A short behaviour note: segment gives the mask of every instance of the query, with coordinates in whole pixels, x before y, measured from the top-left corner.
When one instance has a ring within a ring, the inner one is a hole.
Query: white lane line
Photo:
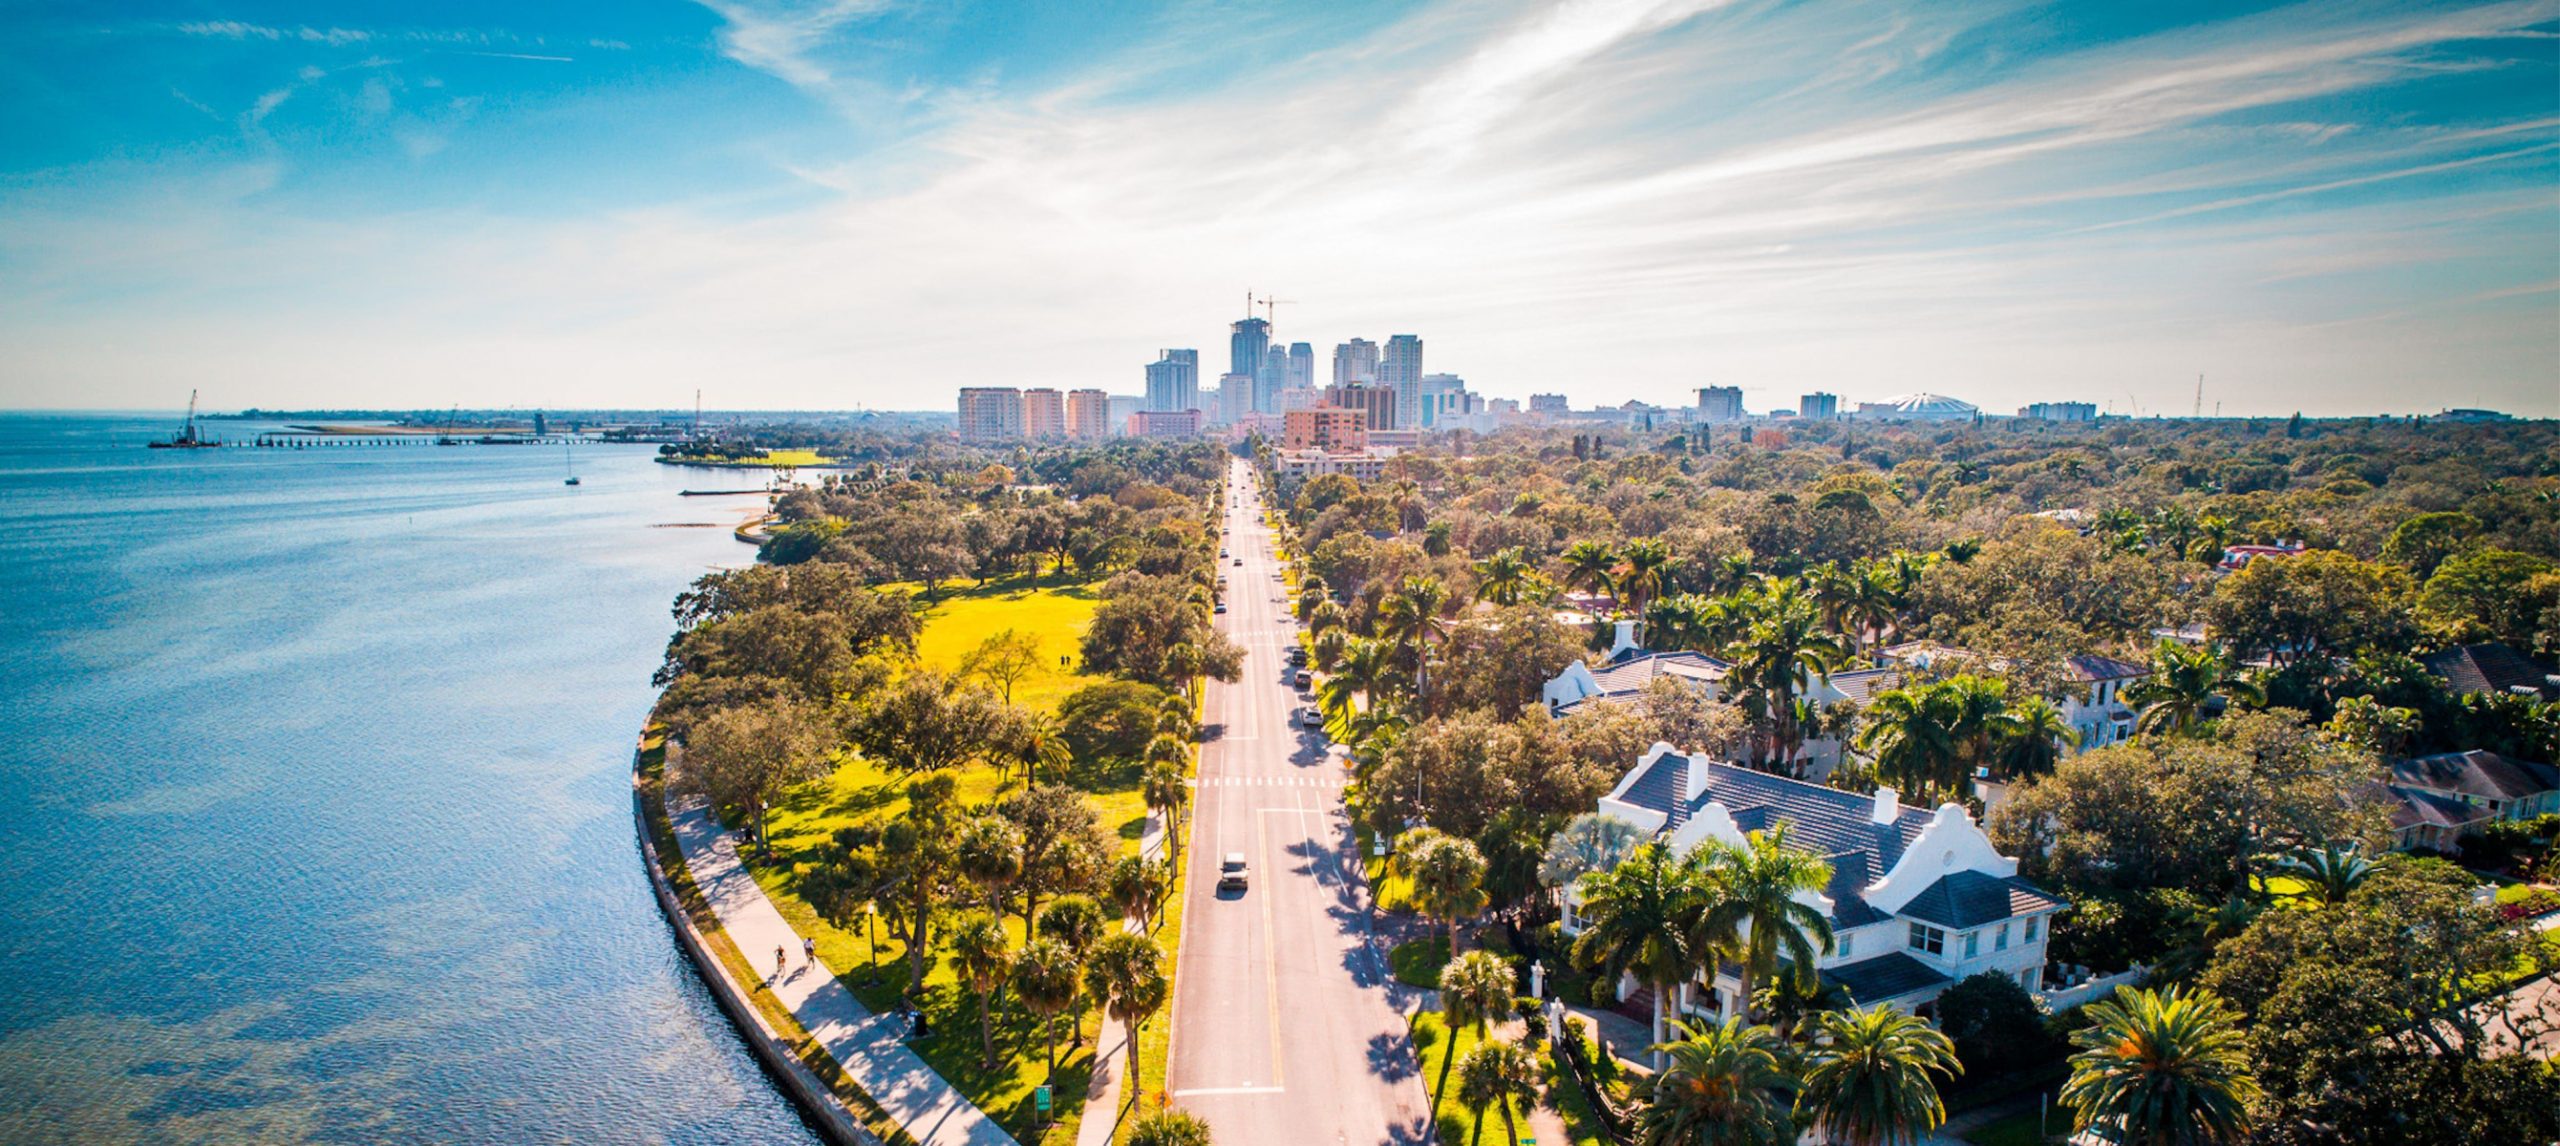
[[[1173,1097],[1278,1094],[1286,1092],[1282,1086],[1238,1086],[1231,1087],[1195,1088],[1172,1091]]]

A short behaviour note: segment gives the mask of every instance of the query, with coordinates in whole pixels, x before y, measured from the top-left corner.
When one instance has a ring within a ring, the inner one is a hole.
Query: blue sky
[[[199,386],[213,406],[686,405],[698,385],[718,407],[942,407],[963,383],[1140,388],[1140,366],[1165,345],[1217,350],[1248,289],[1281,295],[1281,337],[1317,343],[1421,333],[1428,362],[1494,394],[1684,402],[1697,385],[1741,384],[1755,410],[1819,388],[1859,399],[1929,388],[2003,410],[2038,398],[2177,412],[2205,374],[2207,403],[2231,413],[2423,412],[2463,404],[2560,415],[2560,0],[2483,4],[1574,1],[1560,4],[1031,4],[836,2],[302,4],[12,4],[0,24],[0,406],[168,407]]]

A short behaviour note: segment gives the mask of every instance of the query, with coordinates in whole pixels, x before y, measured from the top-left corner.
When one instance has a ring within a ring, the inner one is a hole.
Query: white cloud
[[[1564,388],[1581,400],[1676,399],[1706,382],[1742,382],[1757,409],[1818,387],[1856,398],[1929,387],[1999,407],[2052,396],[2172,407],[2202,369],[2233,411],[2560,407],[2547,281],[2560,253],[2545,187],[2428,178],[2508,169],[2551,147],[2552,116],[2446,131],[2284,114],[2302,98],[2388,87],[2405,58],[2552,19],[2550,2],[2371,18],[2308,8],[1986,73],[1938,70],[1979,10],[1939,3],[1859,21],[1828,10],[1664,2],[1424,13],[1359,45],[1325,50],[1215,90],[1136,98],[1116,60],[1045,96],[948,104],[917,145],[789,175],[836,191],[818,208],[747,215],[713,202],[546,221],[446,213],[324,222],[269,215],[228,199],[145,217],[156,244],[72,208],[6,219],[0,259],[52,268],[62,293],[0,291],[0,377],[158,386],[181,360],[244,403],[354,402],[337,388],[352,372],[394,401],[641,402],[706,384],[724,406],[938,406],[966,380],[1132,388],[1158,346],[1198,346],[1214,360],[1246,287],[1301,300],[1279,315],[1283,337],[1319,343],[1413,331],[1429,340],[1430,360],[1500,394]],[[874,96],[830,60],[830,44],[871,8],[706,0],[724,18],[723,51],[844,108]],[[155,317],[86,312],[59,299],[117,284],[150,289]],[[130,253],[88,266],[82,252],[112,241]],[[2323,194],[2386,185],[2395,196]]]

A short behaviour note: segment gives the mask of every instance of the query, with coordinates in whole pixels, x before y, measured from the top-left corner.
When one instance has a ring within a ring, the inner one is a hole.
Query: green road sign
[[[1035,1088],[1034,1095],[1035,1111],[1044,1115],[1050,1112],[1052,1108],[1052,1097],[1051,1088],[1047,1085],[1042,1085]]]

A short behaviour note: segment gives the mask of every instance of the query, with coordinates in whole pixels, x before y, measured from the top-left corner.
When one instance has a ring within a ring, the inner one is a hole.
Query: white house
[[[1785,823],[1790,841],[1819,855],[1833,866],[1830,886],[1802,900],[1826,914],[1835,932],[1835,949],[1817,962],[1824,980],[1842,985],[1859,1004],[1889,1003],[1909,1011],[1926,1009],[1947,986],[1978,973],[1994,972],[2014,978],[2031,993],[2041,993],[2051,918],[2068,904],[2017,876],[2017,860],[2000,854],[1962,806],[1951,802],[1933,810],[1902,806],[1890,787],[1868,797],[1679,753],[1659,742],[1598,804],[1598,812],[1624,821],[1684,852],[1710,838],[1741,845],[1749,832]],[[1675,1012],[1711,1017],[1731,1013],[1738,1003],[1736,976],[1722,969],[1683,985]],[[1573,894],[1568,894],[1563,928],[1570,934],[1580,931]]]
[[[2063,695],[2059,707],[2079,738],[2075,751],[2085,751],[2122,742],[2133,735],[2138,714],[2122,700],[2123,690],[2152,674],[2149,666],[2094,654],[2084,654],[2067,658],[2064,663],[2065,678],[2087,689],[2086,699],[2068,694]]]
[[[1615,621],[1615,641],[1596,667],[1577,659],[1544,684],[1541,697],[1551,713],[1560,717],[1585,703],[1623,701],[1640,696],[1657,677],[1667,676],[1696,685],[1709,702],[1725,700],[1723,683],[1733,666],[1721,659],[1690,651],[1656,652],[1637,645],[1635,620]],[[1799,681],[1799,692],[1815,709],[1824,709],[1843,702],[1865,706],[1876,691],[1891,687],[1901,674],[1897,668],[1847,670]],[[1798,766],[1811,778],[1826,778],[1841,761],[1846,747],[1837,737],[1808,738],[1797,751]]]

